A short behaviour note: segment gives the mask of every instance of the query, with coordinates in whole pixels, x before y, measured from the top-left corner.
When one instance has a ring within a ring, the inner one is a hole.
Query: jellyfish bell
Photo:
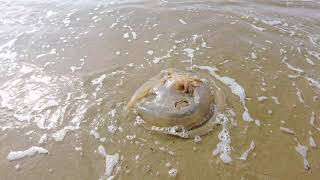
[[[134,108],[139,116],[141,116],[144,122],[144,127],[163,133],[175,135],[186,138],[190,138],[207,133],[212,129],[215,123],[212,120],[222,104],[222,100],[219,96],[218,89],[210,86],[205,80],[201,79],[195,74],[175,69],[168,69],[162,71],[157,75],[146,82],[136,91],[126,106],[130,108]]]

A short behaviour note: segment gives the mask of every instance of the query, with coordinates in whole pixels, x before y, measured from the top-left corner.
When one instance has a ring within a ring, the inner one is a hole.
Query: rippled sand
[[[320,137],[320,0],[301,1],[222,1],[183,1],[147,0],[107,1],[17,0],[13,1],[3,0],[0,5],[0,179],[69,179],[188,179],[320,179],[320,161],[319,147]],[[149,131],[137,125],[138,118],[126,110],[125,105],[139,86],[162,70],[168,68],[191,69],[206,79],[214,79],[222,89],[227,97],[227,108],[225,114],[228,120],[208,135],[191,139],[183,139]]]

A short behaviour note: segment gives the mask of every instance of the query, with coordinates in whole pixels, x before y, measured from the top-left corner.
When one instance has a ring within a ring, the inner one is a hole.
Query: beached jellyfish
[[[200,78],[196,75],[190,72],[180,71],[176,69],[168,69],[162,71],[157,75],[146,82],[136,91],[127,105],[128,108],[134,108],[139,116],[141,116],[144,122],[143,124],[146,128],[160,132],[179,136],[185,138],[193,138],[196,136],[204,135],[211,131],[216,124],[215,118],[216,114],[224,108],[224,96],[220,88],[209,84],[206,80]]]

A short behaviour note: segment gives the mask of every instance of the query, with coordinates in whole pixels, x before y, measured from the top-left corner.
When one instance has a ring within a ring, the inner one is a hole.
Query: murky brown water
[[[69,179],[182,179],[320,179],[320,155],[319,151],[320,133],[320,1],[179,1],[149,0],[133,1],[105,1],[19,0],[13,1],[3,0],[0,5],[0,179]],[[227,97],[227,108],[237,116],[226,125],[231,138],[230,163],[224,163],[219,155],[212,155],[220,141],[218,136],[222,129],[222,125],[196,143],[194,139],[184,139],[149,131],[135,124],[136,117],[125,109],[125,105],[137,88],[147,80],[167,68],[177,68],[183,70],[190,67],[190,59],[194,66],[192,71],[207,79],[214,79]],[[31,146],[43,147],[49,154],[30,153],[34,156],[10,161],[9,152],[28,150]],[[106,158],[116,163],[110,175],[106,170]],[[255,147],[246,158],[242,156],[252,143]],[[307,152],[305,169],[302,153]],[[173,173],[177,170],[176,176],[170,176],[169,172]]]

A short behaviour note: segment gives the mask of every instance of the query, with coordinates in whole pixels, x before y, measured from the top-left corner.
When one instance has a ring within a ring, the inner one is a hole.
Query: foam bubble
[[[280,104],[278,97],[272,96],[271,97],[275,103],[276,104]]]
[[[178,172],[177,169],[173,168],[169,170],[168,173],[170,177],[176,177]]]
[[[196,144],[197,143],[198,143],[202,141],[202,138],[199,136],[195,136],[194,140]]]
[[[117,131],[118,127],[114,125],[109,125],[107,128],[109,132],[113,134]]]

